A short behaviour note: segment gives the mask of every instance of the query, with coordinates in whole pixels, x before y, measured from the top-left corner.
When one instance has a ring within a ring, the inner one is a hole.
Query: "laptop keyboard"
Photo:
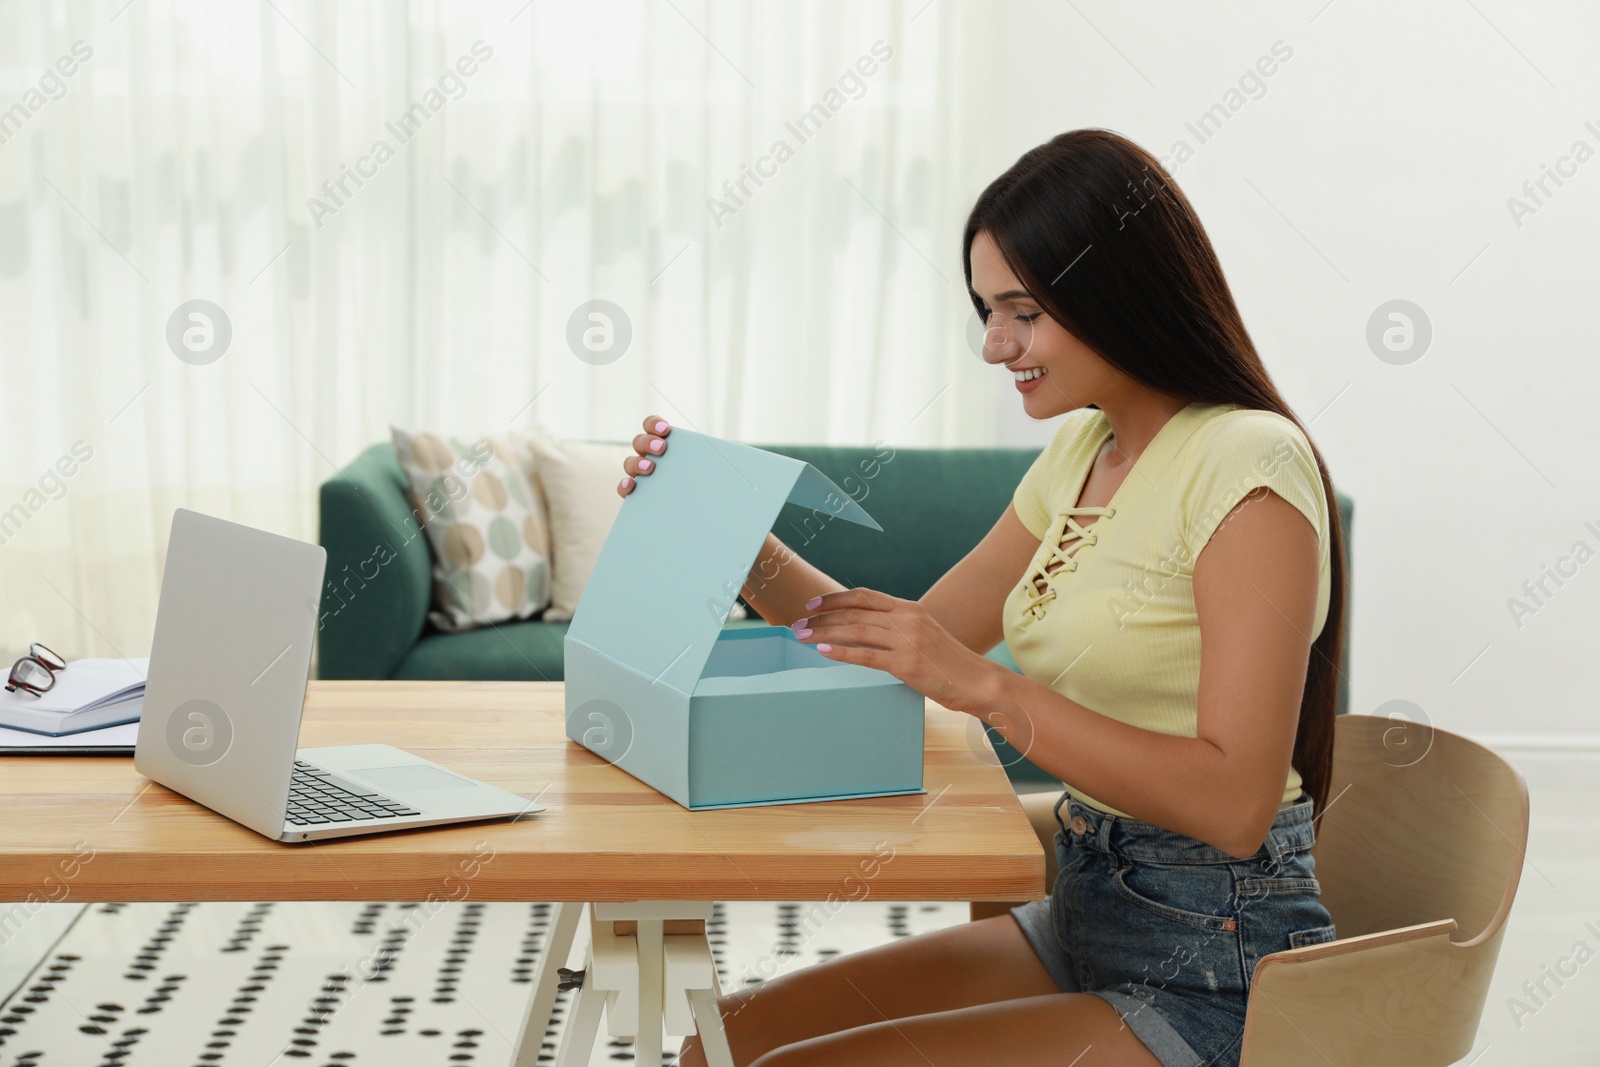
[[[413,816],[421,813],[382,794],[335,775],[305,761],[295,760],[289,796],[287,823],[298,826],[339,824],[402,816]]]

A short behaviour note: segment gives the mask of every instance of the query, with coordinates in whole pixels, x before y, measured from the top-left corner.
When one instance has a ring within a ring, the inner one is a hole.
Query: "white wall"
[[[1339,487],[1355,498],[1352,711],[1372,712],[1389,699],[1413,700],[1436,726],[1512,742],[1597,744],[1595,622],[1600,603],[1600,557],[1564,565],[1576,572],[1517,625],[1507,602],[1580,543],[1600,553],[1600,477],[1593,440],[1600,371],[1594,359],[1596,244],[1600,231],[1600,77],[1586,60],[1600,47],[1600,9],[1547,2],[1322,0],[1201,6],[1175,0],[1128,4],[1010,0],[1005,7],[1004,119],[1008,160],[1063,129],[1111,127],[1165,157],[1181,139],[1196,153],[1174,173],[1205,221],[1249,326],[1274,376],[1324,452]],[[1408,366],[1383,362],[1367,347],[1366,322],[1380,304],[1401,297],[1421,306],[1434,328],[1430,348]],[[1280,40],[1293,53],[1205,144],[1186,128]],[[1582,141],[1595,154],[1537,207],[1520,189]],[[1045,441],[1054,424],[1027,424],[1013,397],[1000,401],[1000,441]],[[1506,203],[1515,194],[1537,209],[1516,221]]]

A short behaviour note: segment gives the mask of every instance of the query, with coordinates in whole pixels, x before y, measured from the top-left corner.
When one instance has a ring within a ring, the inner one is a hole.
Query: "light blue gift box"
[[[722,630],[727,616],[785,502],[881,530],[859,504],[808,462],[674,427],[660,468],[640,480],[619,511],[563,641],[567,736],[691,810],[916,793],[923,791],[924,697],[887,672],[828,659],[786,627]]]

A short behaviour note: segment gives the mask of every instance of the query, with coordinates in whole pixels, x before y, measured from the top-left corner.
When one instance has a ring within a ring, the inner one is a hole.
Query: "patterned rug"
[[[0,1009],[0,1065],[7,1067],[263,1067],[296,1064],[354,1067],[364,1064],[508,1067],[550,917],[551,905],[466,902],[421,904],[301,903],[108,904],[88,906]],[[966,904],[894,904],[863,901],[832,910],[824,903],[736,903],[718,906],[708,930],[724,990],[755,984],[791,969],[967,919]],[[633,1061],[632,1050],[602,1031],[591,1064]],[[553,1062],[570,994],[562,991],[539,1060]],[[581,932],[571,963],[577,967],[584,939]]]

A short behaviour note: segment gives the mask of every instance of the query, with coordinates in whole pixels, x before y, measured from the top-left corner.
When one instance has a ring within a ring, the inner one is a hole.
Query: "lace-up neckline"
[[[1098,534],[1078,520],[1094,516],[1093,528],[1116,515],[1120,505],[1134,504],[1153,484],[1148,473],[1153,466],[1159,471],[1184,438],[1179,433],[1194,414],[1211,409],[1196,400],[1168,418],[1139,455],[1104,506],[1094,507],[1073,506],[1057,511],[1041,542],[1044,548],[1023,579],[1020,588],[1026,599],[1021,617],[1023,624],[1042,618],[1048,605],[1056,598],[1058,582],[1078,569],[1080,550],[1097,544]],[[1070,496],[1063,495],[1063,499],[1081,500],[1100,450],[1114,436],[1104,413],[1098,411],[1081,447],[1082,469]]]
[[[1078,566],[1077,554],[1083,547],[1096,545],[1099,536],[1077,520],[1081,517],[1096,516],[1095,526],[1115,515],[1115,508],[1109,507],[1073,507],[1058,513],[1043,543],[1049,546],[1049,550],[1036,559],[1024,579],[1024,590],[1029,599],[1025,609],[1030,618],[1042,618],[1046,606],[1056,597],[1056,581],[1059,574],[1072,573]]]

